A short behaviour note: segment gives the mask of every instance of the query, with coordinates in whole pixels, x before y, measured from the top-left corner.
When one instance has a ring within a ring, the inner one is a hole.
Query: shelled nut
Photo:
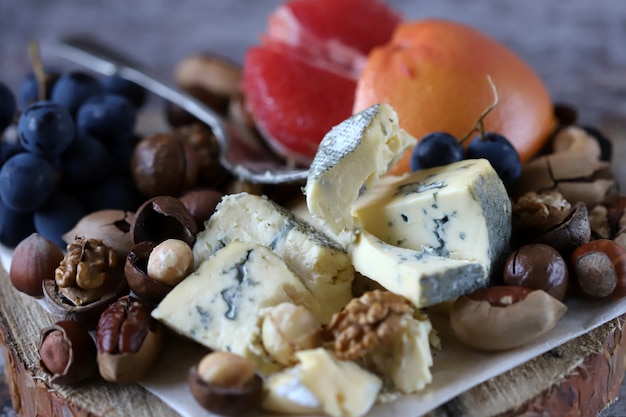
[[[258,408],[261,402],[263,383],[262,379],[255,371],[251,362],[241,356],[228,352],[213,352],[205,356],[198,364],[190,368],[188,380],[190,389],[197,402],[210,412],[226,416],[239,416]]]

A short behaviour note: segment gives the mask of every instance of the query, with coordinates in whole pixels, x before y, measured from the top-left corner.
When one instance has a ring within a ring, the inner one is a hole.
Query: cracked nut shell
[[[90,377],[97,373],[96,349],[95,342],[87,330],[75,321],[60,321],[41,330],[38,352],[40,357],[40,366],[42,370],[51,376],[51,382],[64,385],[73,385]]]
[[[125,258],[133,244],[130,233],[130,228],[134,213],[129,211],[109,209],[111,210],[100,210],[89,214],[80,219],[78,223],[69,231],[63,235],[63,240],[68,244],[74,242],[77,237],[100,240],[106,245],[116,250],[121,258]]]
[[[150,253],[157,244],[155,242],[145,241],[133,246],[126,259],[124,273],[129,287],[137,296],[147,301],[154,303],[158,303],[171,291],[173,287],[150,277],[147,273],[147,265]]]
[[[168,196],[159,196],[150,199],[143,203],[137,211],[131,225],[131,233],[134,244],[144,241],[149,241],[159,243],[165,240],[172,238],[184,241],[191,246],[195,243],[196,235],[198,231],[196,222],[189,211],[180,199]]]

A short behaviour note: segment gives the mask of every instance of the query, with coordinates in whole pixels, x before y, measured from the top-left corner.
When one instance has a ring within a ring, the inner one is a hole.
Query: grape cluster
[[[87,213],[103,209],[135,210],[143,200],[130,176],[130,159],[138,139],[134,129],[139,107],[144,103],[146,93],[141,87],[115,76],[97,78],[86,72],[76,71],[63,73],[54,69],[44,68],[44,79],[39,79],[32,73],[25,77],[16,96],[6,85],[0,83],[0,200],[0,243],[12,248],[34,231],[65,248],[62,235]],[[39,92],[43,84],[45,91]]]

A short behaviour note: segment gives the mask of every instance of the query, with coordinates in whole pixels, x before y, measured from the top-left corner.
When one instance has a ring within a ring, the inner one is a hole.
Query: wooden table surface
[[[600,127],[619,144],[626,143],[626,2],[622,0],[571,0],[567,2],[532,0],[517,2],[494,0],[478,2],[459,0],[388,0],[390,4],[411,19],[441,17],[468,23],[508,45],[532,65],[545,81],[555,101],[569,103],[578,108],[582,122]],[[34,39],[44,40],[71,34],[85,34],[101,40],[151,67],[165,79],[171,79],[171,70],[179,60],[194,52],[212,51],[240,63],[247,47],[256,43],[265,26],[268,13],[280,4],[282,0],[205,0],[130,2],[123,0],[110,0],[106,2],[85,2],[78,0],[0,0],[0,79],[16,90],[30,64],[27,52],[27,42]],[[6,386],[0,385],[0,417],[12,416]],[[626,416],[626,401],[618,401],[603,413],[603,417]],[[617,162],[613,166],[623,188],[626,183],[626,167]],[[45,55],[46,63],[61,63]],[[621,395],[626,399],[626,387],[622,386]],[[624,152],[620,151],[616,159],[620,160]]]

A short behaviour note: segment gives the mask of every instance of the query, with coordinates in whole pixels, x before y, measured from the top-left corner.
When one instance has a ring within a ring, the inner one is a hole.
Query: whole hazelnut
[[[519,248],[508,257],[505,263],[503,278],[505,285],[517,285],[526,287],[532,289],[541,289],[559,300],[563,300],[566,294],[568,288],[569,276],[567,265],[564,259],[556,249],[551,246],[543,244],[528,244]]]
[[[156,280],[164,283],[170,286],[175,286],[192,272],[194,265],[194,257],[191,247],[185,242],[175,239],[167,239],[153,248],[148,258],[147,269],[148,276]]]
[[[321,324],[310,311],[305,307],[286,302],[273,307],[264,318],[261,330],[262,342],[265,349],[278,363],[285,365],[290,365],[296,363],[295,353],[300,350],[316,348],[320,344]]]
[[[223,193],[218,191],[205,189],[206,190],[196,190],[185,193],[180,199],[181,201],[189,211],[194,219],[199,230],[204,230],[204,224],[214,212],[217,205],[223,196]]]
[[[255,371],[251,362],[242,356],[228,352],[214,352],[205,356],[197,366],[191,367],[188,380],[192,394],[199,404],[212,413],[228,416],[239,416],[259,407],[261,402],[263,389],[263,380]]]
[[[595,298],[609,297],[614,299],[626,296],[626,249],[613,240],[603,239],[598,239],[579,246],[571,255],[572,273],[579,291],[588,296]]]
[[[51,326],[45,328],[41,331],[39,348],[40,364],[42,370],[52,376],[51,382],[66,385],[73,385],[97,373],[96,348],[95,343],[88,331],[75,321],[66,320],[58,322]]]
[[[16,289],[22,292],[35,297],[39,297],[43,296],[43,289],[42,284],[44,280],[54,278],[55,270],[59,265],[63,259],[64,255],[61,249],[55,244],[37,233],[33,233],[17,245],[14,251],[9,272],[11,282]]]

